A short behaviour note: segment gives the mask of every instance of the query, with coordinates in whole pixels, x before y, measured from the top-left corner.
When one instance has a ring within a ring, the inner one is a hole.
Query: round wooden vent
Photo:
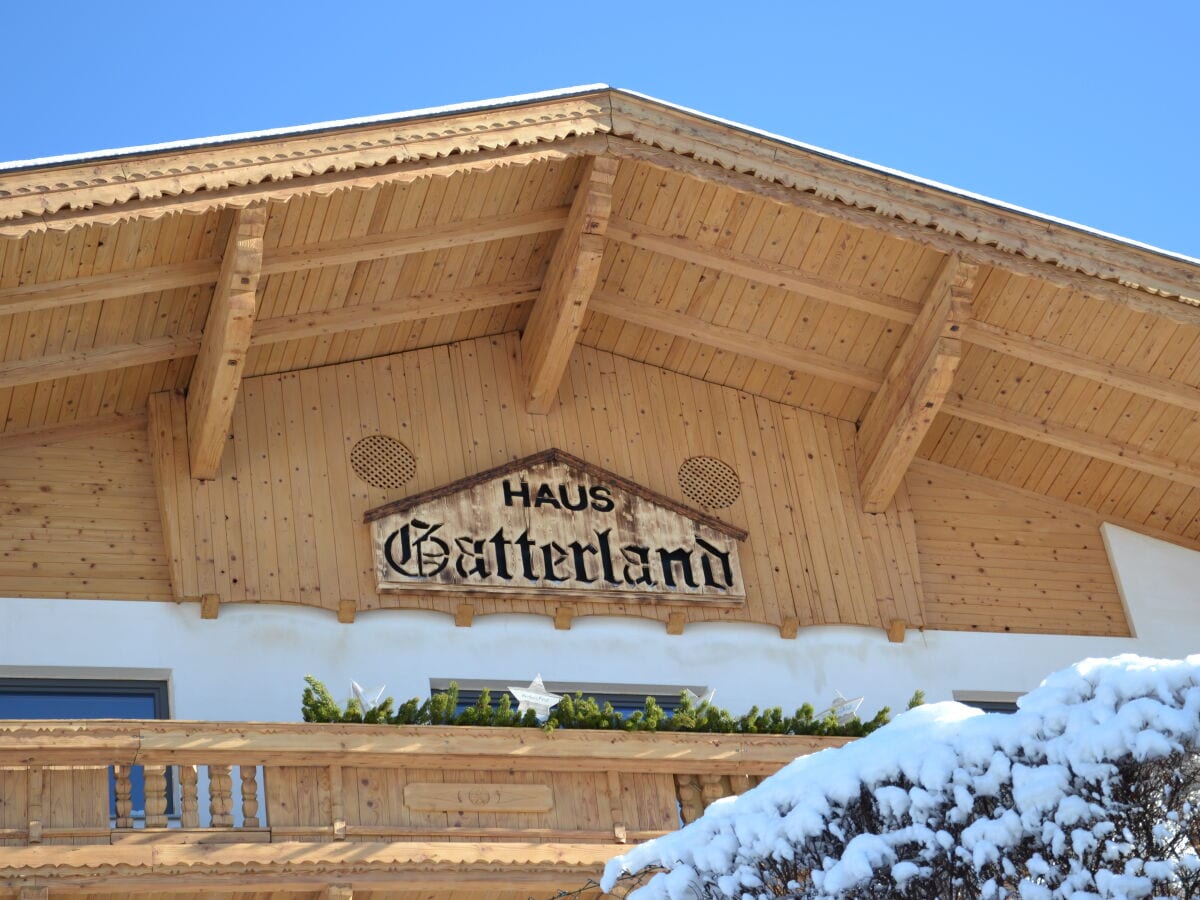
[[[350,459],[353,470],[363,481],[377,488],[390,490],[401,487],[414,476],[416,469],[415,457],[406,445],[392,437],[378,434],[365,437],[358,441],[351,450]]]
[[[679,468],[678,477],[683,494],[691,501],[701,507],[709,509],[721,509],[731,505],[740,497],[741,487],[736,471],[727,464],[717,458],[705,456],[687,458]]]

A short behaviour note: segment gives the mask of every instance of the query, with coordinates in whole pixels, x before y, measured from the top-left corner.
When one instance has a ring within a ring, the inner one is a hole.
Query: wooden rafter
[[[612,207],[612,193],[618,162],[610,157],[590,157],[584,163],[582,176],[566,225],[555,246],[540,294],[530,315],[521,343],[527,383],[527,407],[530,413],[543,414],[550,410],[585,315],[588,301],[596,285],[602,260],[606,231]]]
[[[589,306],[595,312],[678,337],[690,340],[803,374],[824,378],[845,385],[871,391],[877,390],[883,382],[882,374],[869,368],[829,357],[817,352],[791,346],[784,342],[713,324],[697,317],[642,303],[609,292],[596,292]]]
[[[488,217],[382,235],[340,241],[311,243],[267,251],[263,253],[262,275],[272,275],[321,267],[371,261],[558,230],[565,224],[569,209],[562,207],[505,216]],[[28,285],[0,290],[0,315],[31,312],[85,303],[215,283],[221,274],[220,259],[205,259],[181,263]]]
[[[1039,365],[1087,378],[1106,385],[1196,412],[1200,412],[1200,389],[1162,376],[1142,372],[1046,341],[979,321],[972,320],[963,327],[963,339],[972,344],[1024,360]]]
[[[462,313],[533,301],[540,290],[534,283],[520,282],[486,287],[420,293],[390,302],[365,304],[255,321],[250,341],[251,347]],[[139,365],[147,365],[196,355],[202,346],[202,333],[148,338],[121,344],[106,345],[49,356],[0,363],[0,389]]]
[[[624,219],[615,219],[609,224],[608,237],[623,243],[766,285],[805,295],[841,306],[907,324],[915,321],[920,307],[906,300],[864,288],[850,288],[834,280],[793,267],[678,235],[670,235]]]
[[[235,211],[221,267],[221,271],[206,323],[202,342],[187,392],[187,427],[191,477],[204,480],[215,478],[220,464],[254,324],[257,286],[260,278],[263,258],[263,238],[267,218],[265,205]]]
[[[891,360],[882,388],[875,396],[862,421],[858,437],[857,459],[862,505],[866,512],[882,512],[887,508],[950,388],[962,353],[958,332],[970,314],[977,267],[951,254],[944,261],[932,283],[921,312]]]
[[[1015,435],[1187,485],[1200,489],[1200,467],[1115,439],[969,398],[952,397],[943,404],[942,411],[956,418],[993,428]]]

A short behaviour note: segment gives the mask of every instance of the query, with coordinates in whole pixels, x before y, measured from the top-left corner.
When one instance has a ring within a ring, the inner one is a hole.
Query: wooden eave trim
[[[631,494],[740,541],[746,540],[749,534],[746,530],[688,506],[626,478],[557,448],[550,448],[468,476],[435,488],[376,507],[365,512],[363,518],[364,524],[406,511],[424,503],[461,492],[493,479],[536,465],[547,463],[561,463],[585,473],[593,479],[606,482],[626,493]]]
[[[57,227],[63,212],[82,213],[148,200],[209,194],[208,208],[221,205],[221,196],[272,182],[307,181],[334,173],[353,175],[360,171],[489,155],[608,132],[609,91],[535,101],[523,107],[506,107],[451,113],[426,119],[372,124],[330,132],[318,132],[223,145],[202,146],[99,161],[84,161],[49,167],[0,173],[0,223],[33,231]]]
[[[1193,326],[1200,325],[1200,302],[1181,301],[1114,280],[1104,280],[1058,264],[1052,259],[1046,262],[1023,254],[1019,250],[1009,251],[953,233],[941,231],[936,224],[924,225],[844,203],[814,189],[810,191],[790,186],[790,178],[780,181],[760,175],[754,170],[731,169],[627,138],[611,135],[607,139],[608,152],[626,159],[643,162],[663,170],[677,172],[738,191],[752,194],[928,247],[945,254],[957,253],[966,260],[1010,272],[1121,305],[1126,308]]]
[[[618,91],[602,90],[593,93],[536,101],[518,109],[504,107],[454,113],[424,119],[221,146],[202,147],[99,162],[86,162],[0,174],[0,235],[9,236],[88,223],[102,224],[171,211],[200,211],[223,205],[244,205],[246,189],[291,182],[301,191],[255,191],[255,199],[287,197],[313,189],[330,189],[330,174],[349,175],[351,183],[363,170],[524,148],[531,144],[599,138],[603,144],[632,158],[641,150],[665,153],[677,160],[691,158],[699,167],[739,174],[760,183],[784,187],[783,201],[818,200],[824,215],[833,207],[862,212],[859,222],[877,228],[882,220],[901,225],[910,236],[930,231],[956,240],[955,246],[939,246],[942,252],[980,250],[979,261],[1060,283],[1052,274],[1072,272],[1086,277],[1071,287],[1126,299],[1147,311],[1171,316],[1170,306],[1155,297],[1176,298],[1194,314],[1200,312],[1200,267],[1090,233],[792,145]],[[1088,290],[1091,280],[1126,290]],[[164,198],[196,198],[200,202],[159,204]]]
[[[598,281],[605,245],[604,239],[612,209],[612,192],[619,162],[612,157],[591,157],[584,161],[582,176],[565,226],[557,238],[538,298],[529,316],[521,339],[522,361],[526,383],[528,411],[535,414],[549,413],[586,315],[587,305]]]
[[[433,177],[449,177],[459,173],[480,172],[541,162],[562,162],[581,156],[605,152],[606,144],[604,135],[586,135],[542,143],[535,140],[498,150],[459,153],[371,168],[331,167],[331,171],[243,185],[233,184],[224,189],[154,195],[145,199],[133,199],[114,205],[67,209],[15,221],[0,221],[0,238],[16,238],[47,230],[65,230],[88,225],[114,225],[138,219],[151,219],[170,214],[201,214],[217,209],[235,209],[262,202],[285,202],[291,199],[312,194],[321,195],[348,190],[368,190],[386,184],[403,184]]]
[[[625,138],[799,191],[888,218],[957,237],[973,244],[997,248],[1003,253],[1070,270],[1101,280],[1131,286],[1146,296],[1162,295],[1200,306],[1200,267],[1057,223],[918,182],[774,140],[619,92],[611,93],[612,139]]]

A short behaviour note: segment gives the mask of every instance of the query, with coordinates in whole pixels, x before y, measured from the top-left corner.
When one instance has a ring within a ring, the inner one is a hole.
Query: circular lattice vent
[[[363,438],[357,442],[351,450],[350,459],[353,470],[363,481],[377,488],[390,490],[401,487],[414,476],[416,469],[415,457],[406,445],[392,437],[378,434]]]
[[[714,457],[698,456],[686,459],[679,468],[678,477],[683,494],[696,505],[709,509],[721,509],[731,505],[740,497],[741,487],[736,471],[726,463]]]

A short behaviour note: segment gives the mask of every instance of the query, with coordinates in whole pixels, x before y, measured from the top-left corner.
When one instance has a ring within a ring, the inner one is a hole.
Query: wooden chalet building
[[[295,725],[305,673],[346,694],[353,679],[404,699],[456,681],[466,689],[531,681],[625,698],[714,689],[722,706],[827,704],[835,692],[901,708],[911,692],[1003,705],[1076,658],[1125,652],[1180,656],[1200,647],[1200,263],[604,86],[349,122],[0,166],[0,598],[0,849],[0,896],[545,897],[584,884],[623,843],[658,835],[826,740],[800,738]]]

